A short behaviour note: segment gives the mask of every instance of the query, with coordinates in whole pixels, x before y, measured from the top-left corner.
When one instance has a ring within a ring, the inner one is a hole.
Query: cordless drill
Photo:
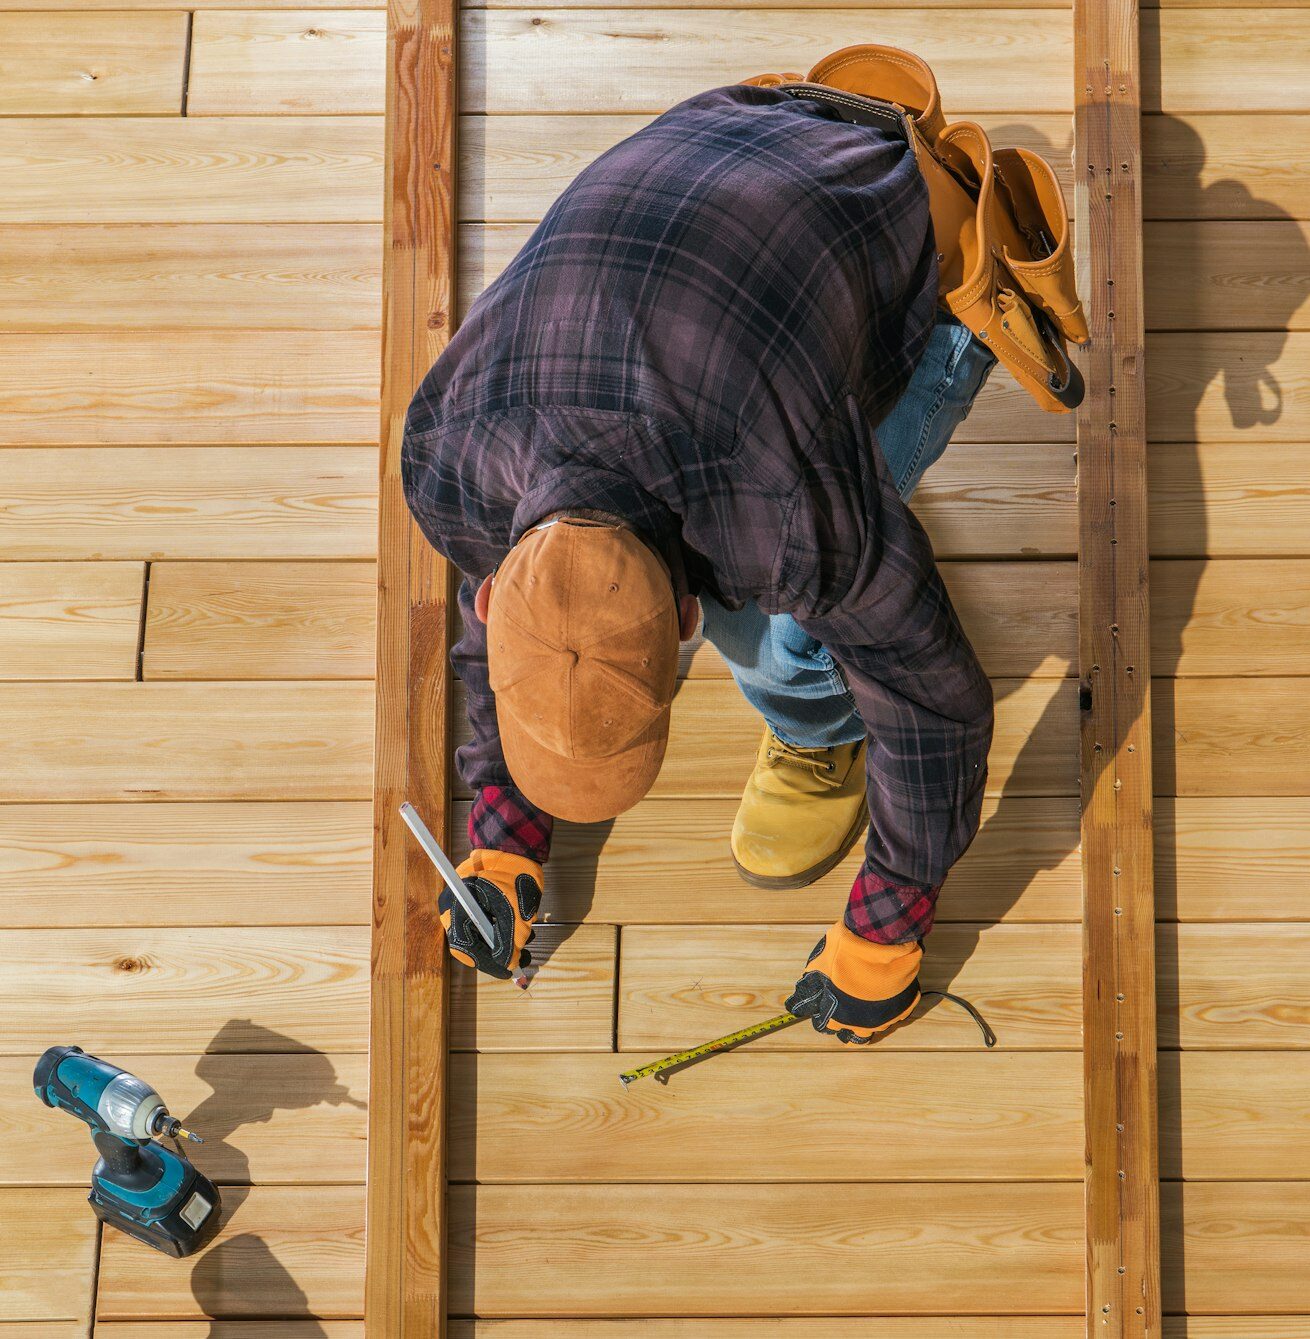
[[[169,1114],[161,1098],[148,1084],[125,1071],[74,1046],[55,1046],[46,1051],[36,1065],[33,1083],[37,1095],[47,1106],[67,1111],[87,1124],[100,1157],[92,1172],[89,1202],[98,1218],[172,1257],[188,1257],[206,1243],[218,1227],[221,1203],[217,1188],[184,1156],[179,1139],[203,1142]],[[177,1152],[155,1141],[166,1137],[174,1140]]]

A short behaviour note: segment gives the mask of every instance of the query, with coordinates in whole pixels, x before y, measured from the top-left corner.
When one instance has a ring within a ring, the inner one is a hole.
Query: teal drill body
[[[183,1154],[155,1141],[160,1137],[191,1137],[169,1113],[157,1093],[149,1085],[129,1073],[74,1046],[49,1048],[37,1063],[34,1075],[35,1094],[48,1106],[64,1110],[87,1124],[100,1158],[92,1172],[89,1201],[98,1218],[169,1255],[180,1258],[193,1254],[211,1238],[219,1223],[220,1199],[217,1189]]]

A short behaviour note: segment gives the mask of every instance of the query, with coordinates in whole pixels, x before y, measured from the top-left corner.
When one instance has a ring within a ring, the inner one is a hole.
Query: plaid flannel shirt
[[[729,608],[755,597],[767,613],[789,612],[835,656],[868,728],[869,835],[845,922],[860,935],[889,942],[918,938],[930,927],[940,883],[977,830],[992,724],[992,694],[942,585],[928,540],[889,478],[874,432],[907,383],[931,328],[937,279],[925,185],[908,146],[889,132],[844,124],[824,108],[765,88],[719,88],[686,101],[598,159],[563,194],[504,273],[483,293],[417,393],[407,419],[402,462],[407,501],[428,539],[461,570],[464,632],[451,657],[466,687],[472,738],[457,754],[460,773],[476,794],[470,822],[472,843],[546,859],[552,822],[514,789],[500,748],[482,624],[472,612],[473,592],[530,525],[557,509],[592,508],[620,514],[657,544],[678,546],[693,590],[708,590]]]

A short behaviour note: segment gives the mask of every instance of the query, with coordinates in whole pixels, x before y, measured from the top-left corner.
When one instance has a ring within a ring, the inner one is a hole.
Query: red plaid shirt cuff
[[[870,941],[889,944],[911,942],[922,938],[932,929],[940,887],[893,883],[874,872],[865,864],[854,881],[843,921],[852,932]]]
[[[553,817],[534,807],[518,790],[508,786],[486,786],[478,791],[470,811],[468,822],[469,839],[473,849],[495,850],[524,857],[543,865],[548,858],[553,828]]]

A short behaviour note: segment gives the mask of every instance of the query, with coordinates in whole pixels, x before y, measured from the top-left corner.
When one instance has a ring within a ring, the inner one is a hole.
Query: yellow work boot
[[[863,741],[827,748],[801,748],[788,745],[767,729],[751,777],[746,786],[732,831],[731,846],[736,869],[747,883],[758,887],[784,889],[805,887],[838,865],[868,824]]]

